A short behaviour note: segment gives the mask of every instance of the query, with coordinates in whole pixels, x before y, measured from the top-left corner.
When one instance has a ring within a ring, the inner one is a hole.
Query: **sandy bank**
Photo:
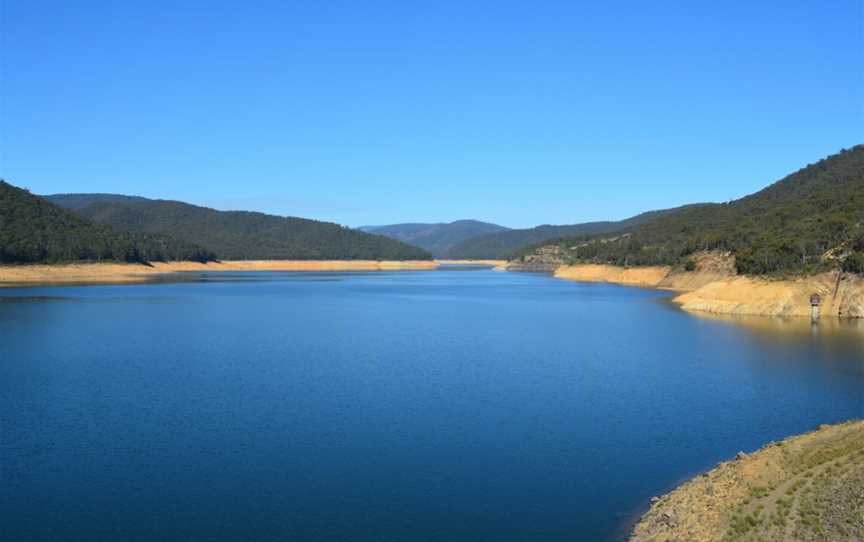
[[[507,260],[483,259],[469,260],[471,259],[461,259],[457,260],[447,259],[436,260],[439,264],[448,265],[479,265],[502,266],[507,265]]]
[[[819,430],[771,444],[752,454],[739,453],[736,459],[719,465],[712,470],[685,483],[667,495],[652,500],[652,506],[635,527],[630,540],[638,542],[681,541],[696,542],[730,540],[786,541],[795,540],[863,540],[864,534],[864,422],[858,421],[832,426],[822,426]]]
[[[726,257],[706,254],[699,257],[696,270],[689,272],[661,266],[624,268],[615,266],[586,264],[557,267],[553,276],[564,279],[587,282],[601,282],[682,292],[673,300],[686,310],[717,314],[794,317],[809,317],[811,313],[810,298],[813,293],[821,297],[820,316],[833,317],[864,317],[864,279],[858,276],[837,271],[814,276],[783,280],[735,275],[734,266]]]
[[[507,260],[481,259],[475,260],[453,260],[443,259],[441,260],[435,260],[442,265],[453,265],[476,266],[490,266],[497,270],[505,270],[508,263]]]
[[[854,317],[864,317],[864,279],[854,275],[833,272],[810,277],[806,277],[790,280],[776,280],[739,276],[712,282],[691,292],[680,295],[674,300],[685,309],[689,310],[722,314],[753,315],[810,316],[810,296],[815,293],[821,297],[820,315],[825,316]]]
[[[559,267],[554,273],[554,277],[570,280],[585,282],[598,282],[685,292],[694,290],[721,279],[728,278],[729,274],[709,271],[697,271],[693,272],[673,271],[671,267],[659,266],[626,268],[608,265],[585,264]]]
[[[228,261],[204,264],[196,262],[157,262],[150,265],[114,263],[90,264],[0,266],[0,286],[9,286],[37,284],[137,283],[157,280],[171,274],[188,272],[221,271],[381,271],[404,270],[427,270],[436,268],[438,264],[432,261],[369,261],[365,260],[343,261],[316,261],[274,260],[272,261]]]
[[[608,265],[584,264],[586,265],[561,266],[554,273],[554,277],[583,282],[600,282],[651,288],[658,288],[663,280],[669,275],[670,269],[666,267],[642,267],[626,268]]]

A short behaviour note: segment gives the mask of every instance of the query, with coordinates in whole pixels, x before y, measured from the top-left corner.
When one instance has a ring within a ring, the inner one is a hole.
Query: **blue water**
[[[0,291],[0,540],[512,541],[617,540],[652,496],[738,452],[827,423],[864,416],[864,332],[826,324],[824,332],[694,318],[669,304],[663,292],[561,281],[542,275],[473,271],[333,274],[231,274],[202,276],[200,281],[131,286],[46,287]]]

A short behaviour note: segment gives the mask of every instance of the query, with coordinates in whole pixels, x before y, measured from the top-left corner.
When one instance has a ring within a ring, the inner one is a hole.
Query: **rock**
[[[675,527],[678,523],[678,519],[677,514],[671,511],[667,512],[661,513],[660,519],[661,523],[670,527]]]

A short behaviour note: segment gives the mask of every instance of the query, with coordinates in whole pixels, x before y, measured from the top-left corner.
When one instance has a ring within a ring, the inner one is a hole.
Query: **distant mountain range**
[[[588,235],[614,232],[649,221],[669,211],[663,211],[647,212],[625,220],[615,221],[592,222],[569,225],[543,225],[526,229],[515,229],[477,236],[465,240],[450,248],[449,254],[452,258],[463,259],[506,259],[511,257],[520,250],[532,245],[566,236],[579,235]]]
[[[358,229],[366,232],[382,235],[404,242],[418,246],[428,251],[437,258],[446,258],[451,257],[451,249],[468,240],[483,235],[509,231],[507,227],[475,220],[459,220],[448,223],[409,223],[380,226],[363,226]]]
[[[92,222],[26,191],[0,180],[0,263],[47,263],[81,261],[107,261],[140,262],[175,260],[208,261],[215,257],[213,253],[193,243],[158,233],[135,233]]]
[[[60,194],[45,196],[47,201],[71,210],[88,221],[110,226],[120,231],[166,235],[203,247],[223,260],[274,260],[278,259],[325,260],[422,260],[431,258],[430,254],[423,249],[383,236],[366,233],[335,224],[300,218],[275,216],[257,212],[235,211],[220,211],[177,201],[147,199],[139,197],[109,194]]]
[[[569,225],[543,225],[532,228],[520,229],[512,229],[499,225],[473,220],[461,220],[449,223],[409,223],[380,226],[361,226],[361,230],[386,236],[422,247],[438,258],[465,259],[506,259],[535,244],[573,235],[589,235],[615,232],[647,222],[671,210],[650,211],[621,221],[608,221],[592,222]]]
[[[601,234],[624,230],[645,223],[675,209],[670,209],[643,213],[621,221],[605,221],[566,225],[545,225],[524,229],[512,229],[499,225],[473,220],[461,220],[449,223],[408,223],[383,226],[361,226],[361,230],[386,236],[422,247],[438,258],[463,259],[508,259],[530,246],[568,236]]]
[[[60,194],[42,198],[0,180],[0,262],[131,261],[234,259],[341,259],[399,260],[441,258],[471,259],[518,258],[535,253],[536,247],[556,245],[562,261],[607,263],[627,266],[663,264],[687,266],[691,254],[709,249],[733,254],[739,273],[750,274],[811,272],[841,266],[848,271],[864,273],[864,144],[812,164],[750,196],[725,204],[707,203],[644,213],[625,220],[517,229],[473,220],[434,224],[401,224],[350,229],[331,223],[241,211],[220,211],[180,202],[111,194]]]

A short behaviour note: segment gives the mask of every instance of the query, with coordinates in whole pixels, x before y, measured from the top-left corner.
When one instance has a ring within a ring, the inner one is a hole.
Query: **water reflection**
[[[864,364],[864,318],[837,318],[823,317],[815,322],[806,317],[783,317],[740,315],[727,315],[699,312],[687,312],[697,318],[709,321],[726,323],[740,327],[758,341],[778,345],[802,345],[809,344],[834,351],[860,352],[860,359]]]

